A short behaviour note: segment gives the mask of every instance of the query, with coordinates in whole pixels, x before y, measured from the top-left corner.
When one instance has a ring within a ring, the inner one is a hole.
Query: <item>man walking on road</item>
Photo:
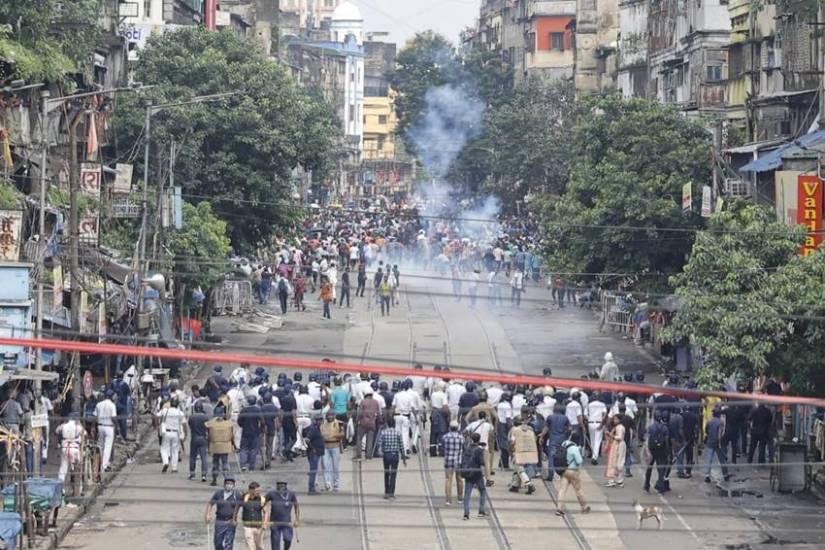
[[[523,422],[521,417],[516,417],[513,421],[513,427],[510,432],[508,439],[514,461],[515,468],[509,488],[510,492],[518,492],[520,487],[524,486],[528,495],[532,494],[536,491],[531,479],[536,475],[536,466],[538,462],[538,454],[535,431],[528,424]]]
[[[441,441],[444,452],[445,486],[445,495],[446,505],[452,505],[451,492],[453,479],[455,478],[457,499],[459,503],[462,503],[464,491],[463,480],[459,473],[459,469],[463,454],[465,441],[463,436],[459,432],[459,423],[454,420],[450,422],[449,432],[443,436]]]
[[[209,524],[214,522],[214,533],[213,542],[215,550],[233,550],[236,527],[235,522],[236,508],[241,504],[241,498],[234,489],[236,480],[228,476],[224,481],[224,487],[213,494],[206,507],[205,516],[205,523]],[[214,518],[212,511],[213,505],[215,507]]]
[[[207,459],[208,429],[206,425],[208,418],[203,409],[203,403],[199,401],[194,404],[193,411],[188,420],[190,436],[189,480],[194,480],[195,476],[197,458],[200,457],[201,463],[201,481],[206,483],[208,470]]]
[[[487,494],[484,479],[484,452],[480,444],[481,437],[479,433],[473,433],[470,438],[469,448],[462,454],[461,475],[464,479],[463,504],[464,520],[469,520],[470,502],[473,488],[477,489],[479,493],[479,508],[478,517],[482,518],[486,517],[485,502]]]
[[[404,466],[406,466],[406,457],[403,451],[403,444],[401,436],[395,428],[395,424],[394,419],[390,417],[378,437],[378,447],[380,448],[383,459],[384,477],[384,500],[394,500],[399,461],[403,461]]]
[[[325,447],[325,453],[323,457],[323,463],[325,487],[326,491],[331,491],[338,492],[340,481],[340,473],[341,447],[344,436],[344,426],[342,422],[337,420],[334,412],[331,410],[326,413],[326,419],[322,424],[320,429],[324,439]]]
[[[303,435],[307,442],[306,457],[307,455],[309,469],[308,474],[308,493],[311,495],[318,494],[316,486],[316,481],[319,465],[321,460],[325,455],[326,448],[324,438],[320,429],[322,417],[315,415],[312,419],[312,423],[305,431]]]
[[[241,504],[237,509],[234,521],[236,525],[242,523],[244,530],[244,537],[248,550],[264,550],[263,537],[264,532],[263,525],[264,506],[265,500],[264,496],[260,492],[260,485],[254,481],[249,484],[247,492],[243,495]]]
[[[350,297],[351,287],[349,269],[345,267],[341,278],[341,293],[339,301],[339,308],[343,307],[344,301],[346,297],[347,308],[351,308]]]
[[[229,471],[228,462],[228,456],[234,449],[232,424],[223,417],[217,416],[205,424],[208,430],[208,450],[210,455],[212,455],[212,478],[211,485],[215,487],[219,471],[225,476]]]
[[[300,508],[295,493],[288,490],[286,481],[277,481],[276,490],[268,492],[265,496],[265,502],[270,506],[265,510],[264,528],[271,528],[271,550],[281,550],[281,540],[283,540],[283,550],[290,550],[294,535],[294,529],[300,528]],[[294,522],[292,518],[293,508],[295,515]]]
[[[655,420],[648,429],[648,438],[647,443],[651,456],[650,462],[647,466],[645,474],[644,491],[649,492],[653,465],[655,462],[657,469],[657,481],[655,488],[658,492],[663,494],[669,490],[669,484],[666,478],[666,474],[670,461],[670,456],[669,441],[670,435],[665,415],[658,411],[655,414]]]
[[[61,451],[61,460],[58,478],[61,482],[65,481],[66,476],[71,466],[75,466],[81,463],[81,451],[85,434],[85,430],[79,421],[79,413],[70,413],[69,420],[56,428]]]
[[[247,404],[239,414],[238,421],[241,431],[240,465],[242,471],[254,470],[256,465],[256,460],[260,445],[260,436],[262,429],[262,410],[257,404],[257,399],[255,395],[250,394],[247,398]]]
[[[365,444],[366,460],[372,459],[375,442],[374,441],[378,417],[381,413],[379,404],[373,397],[373,390],[370,389],[365,391],[364,398],[358,407],[357,413],[356,424],[355,459],[360,461],[362,450],[362,439],[365,439]]]
[[[728,481],[730,476],[727,469],[725,455],[722,445],[725,427],[721,417],[722,413],[721,408],[717,405],[713,410],[712,417],[708,422],[706,426],[705,445],[705,483],[711,482],[711,473],[714,455],[717,457],[722,470],[724,481]]]
[[[563,501],[569,487],[572,486],[575,492],[583,514],[589,513],[591,509],[587,504],[582,490],[580,470],[583,463],[583,459],[580,446],[575,443],[572,439],[567,439],[561,444],[561,448],[565,451],[566,464],[560,467],[557,463],[557,469],[556,473],[560,474],[561,480],[557,499],[555,515],[564,517],[565,513]],[[563,467],[565,468],[563,472],[558,471]]]
[[[101,448],[102,453],[101,460],[101,471],[108,471],[110,466],[115,433],[114,420],[117,414],[116,407],[112,400],[113,392],[108,389],[105,394],[105,398],[95,406],[95,415],[97,419],[98,433],[98,442]]]

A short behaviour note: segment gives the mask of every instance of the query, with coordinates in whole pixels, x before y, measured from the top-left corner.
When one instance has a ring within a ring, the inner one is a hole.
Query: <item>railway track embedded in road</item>
[[[353,468],[353,483],[355,507],[358,512],[359,529],[361,540],[361,544],[362,550],[369,550],[369,542],[365,503],[364,498],[362,461],[358,460]],[[375,331],[374,309],[368,304],[368,308],[370,320],[370,330],[368,338],[364,345],[361,358],[361,364],[364,365],[371,349]],[[360,445],[360,440],[355,444]]]
[[[481,317],[477,311],[473,310],[473,314],[476,318],[486,341],[487,342],[493,365],[498,372],[503,372],[499,360],[496,346],[490,337],[488,332]],[[590,546],[583,534],[574,521],[569,515],[565,514],[562,518],[566,526],[581,550],[591,550]],[[558,506],[558,501],[553,488],[552,483],[542,478],[542,483],[546,490],[554,505]]]

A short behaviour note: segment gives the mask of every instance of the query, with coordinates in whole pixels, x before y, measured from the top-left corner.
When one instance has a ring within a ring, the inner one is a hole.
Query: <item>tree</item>
[[[577,111],[570,152],[570,180],[563,195],[545,213],[549,244],[546,250],[552,269],[576,273],[599,273],[664,274],[680,270],[693,241],[693,230],[701,226],[701,218],[693,213],[684,215],[681,208],[682,185],[691,181],[696,191],[711,178],[708,157],[710,134],[697,123],[687,119],[671,107],[653,101],[638,99],[627,100],[615,95],[585,99]],[[660,288],[667,285],[662,277],[643,277],[641,286]]]
[[[222,278],[226,271],[226,264],[222,262],[227,258],[231,248],[230,240],[227,234],[227,223],[216,217],[209,202],[200,202],[197,206],[184,201],[183,206],[183,227],[179,230],[172,230],[166,246],[173,254],[174,270],[180,280],[190,285],[200,286],[206,291]]]
[[[74,0],[70,2],[61,2],[57,0],[3,0],[0,4],[0,57],[16,62],[15,77],[29,81],[45,81],[66,84],[65,74],[74,71],[87,71],[91,65],[91,56],[101,35],[101,29],[98,23],[101,1],[97,0]]]
[[[428,90],[450,83],[459,68],[459,63],[453,52],[453,45],[441,35],[432,31],[426,31],[415,35],[397,55],[395,68],[388,76],[390,85],[398,94],[395,100],[395,107],[398,118],[397,132],[404,137],[408,149],[414,151],[414,145],[406,138],[406,133],[419,119],[426,106],[425,96]]]
[[[532,79],[523,86],[516,88],[503,100],[492,107],[486,119],[484,132],[476,141],[468,145],[457,164],[469,171],[487,168],[489,176],[484,178],[481,190],[499,196],[506,210],[514,211],[516,201],[521,201],[528,194],[545,194],[558,197],[564,190],[569,176],[569,165],[574,109],[574,91],[568,83],[549,84],[537,79]]]
[[[780,343],[787,324],[775,299],[766,299],[772,271],[788,262],[797,252],[801,241],[799,231],[776,221],[770,209],[735,202],[728,210],[714,214],[706,230],[698,233],[688,261],[681,274],[671,277],[671,283],[683,303],[664,335],[665,340],[676,343],[685,343],[692,339],[703,353],[704,366],[700,372],[700,380],[705,387],[715,389],[732,374],[751,376],[768,372],[770,360]]]
[[[298,166],[323,174],[341,128],[330,107],[297,87],[281,65],[265,58],[253,41],[240,38],[229,30],[217,33],[194,27],[185,27],[153,38],[142,52],[134,79],[155,87],[147,93],[155,105],[185,101],[196,96],[227,93],[236,94],[221,100],[166,108],[152,118],[152,171],[149,184],[153,188],[163,175],[163,162],[156,162],[156,155],[163,157],[173,139],[177,143],[176,178],[184,188],[184,196],[192,202],[211,201],[216,214],[227,221],[233,246],[240,250],[250,250],[267,243],[274,229],[291,221],[298,214],[291,209],[291,171]],[[121,96],[115,121],[120,152],[138,151],[136,166],[142,167],[140,142],[145,112],[143,99],[132,93]]]

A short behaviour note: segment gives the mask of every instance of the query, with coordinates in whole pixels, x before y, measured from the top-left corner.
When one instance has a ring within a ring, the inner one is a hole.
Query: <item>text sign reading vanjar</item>
[[[823,195],[823,184],[817,175],[799,175],[798,180],[798,191],[797,222],[805,226],[807,233],[800,252],[803,256],[812,254],[823,241],[823,205],[825,199]]]

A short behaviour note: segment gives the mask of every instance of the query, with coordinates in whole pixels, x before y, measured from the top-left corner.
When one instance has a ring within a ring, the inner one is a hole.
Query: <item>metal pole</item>
[[[43,306],[44,296],[43,273],[45,266],[45,248],[46,244],[45,229],[46,178],[47,162],[47,154],[48,148],[46,127],[48,112],[48,98],[50,94],[48,90],[42,90],[41,95],[41,109],[40,132],[41,150],[39,192],[39,217],[38,268],[36,319],[36,334],[38,338],[42,338],[44,308]],[[35,368],[38,371],[42,370],[43,362],[42,349],[36,349]],[[43,384],[39,379],[35,381],[35,389],[40,392]]]
[[[147,101],[145,115],[145,134],[143,188],[142,213],[142,217],[140,237],[140,248],[138,261],[135,291],[137,301],[136,305],[138,316],[138,325],[140,322],[140,315],[143,309],[142,302],[142,283],[144,276],[144,265],[146,253],[147,221],[149,174],[149,162],[150,150],[152,105],[150,101]],[[137,357],[137,376],[140,381],[143,373],[143,356]],[[148,395],[143,397],[148,400]]]
[[[80,330],[80,304],[79,263],[79,205],[78,201],[79,189],[79,162],[78,158],[76,128],[85,116],[85,112],[79,112],[69,126],[70,152],[70,171],[69,175],[70,189],[70,267],[71,308],[72,314],[71,321],[72,329],[77,334]],[[72,356],[71,366],[74,371],[72,398],[72,411],[80,411],[81,379],[79,361],[79,355],[76,351]]]

